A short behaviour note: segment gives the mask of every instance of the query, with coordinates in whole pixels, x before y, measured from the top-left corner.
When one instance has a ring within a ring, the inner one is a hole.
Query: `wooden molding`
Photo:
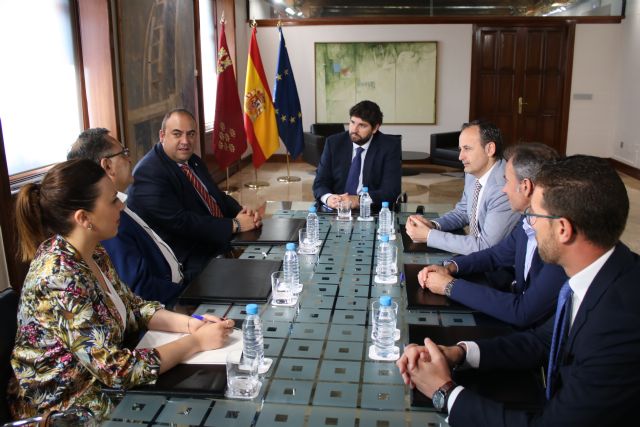
[[[624,173],[636,179],[640,180],[640,169],[638,169],[625,163],[624,163],[612,158],[607,159],[617,171]]]

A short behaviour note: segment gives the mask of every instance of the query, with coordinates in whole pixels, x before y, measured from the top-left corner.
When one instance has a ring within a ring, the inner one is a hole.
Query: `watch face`
[[[435,409],[439,410],[443,409],[445,402],[445,393],[440,389],[433,394],[432,401],[433,405]]]

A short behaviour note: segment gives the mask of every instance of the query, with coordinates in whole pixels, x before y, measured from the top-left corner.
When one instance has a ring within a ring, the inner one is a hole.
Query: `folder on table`
[[[270,245],[283,245],[289,242],[298,242],[298,231],[306,226],[306,219],[282,218],[265,218],[262,223],[262,227],[253,230],[237,233],[231,241],[231,245],[238,245],[236,246],[257,244]]]

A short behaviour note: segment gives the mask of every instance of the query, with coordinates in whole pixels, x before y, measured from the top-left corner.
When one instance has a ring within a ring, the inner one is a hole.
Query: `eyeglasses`
[[[558,219],[562,218],[561,216],[537,214],[530,212],[530,208],[526,208],[524,212],[525,217],[527,222],[531,227],[535,224],[537,218]]]
[[[127,148],[123,148],[121,151],[116,153],[105,156],[102,158],[110,158],[115,157],[121,155],[127,158],[128,158],[130,154],[130,150]]]

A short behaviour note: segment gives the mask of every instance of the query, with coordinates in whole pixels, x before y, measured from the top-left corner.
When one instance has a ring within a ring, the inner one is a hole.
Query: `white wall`
[[[619,50],[621,54],[620,63],[620,93],[617,114],[616,129],[613,142],[613,158],[630,164],[640,169],[640,138],[638,134],[638,121],[640,117],[640,1],[627,1],[626,16],[621,26],[622,31]],[[620,141],[624,142],[624,147],[620,147]]]
[[[604,157],[613,157],[613,143],[618,113],[618,102],[620,90],[619,78],[620,70],[619,66],[621,54],[620,43],[623,27],[619,24],[581,24],[576,26],[570,108],[567,143],[567,155],[576,154],[589,154]],[[593,96],[591,100],[575,99],[576,94]]]

